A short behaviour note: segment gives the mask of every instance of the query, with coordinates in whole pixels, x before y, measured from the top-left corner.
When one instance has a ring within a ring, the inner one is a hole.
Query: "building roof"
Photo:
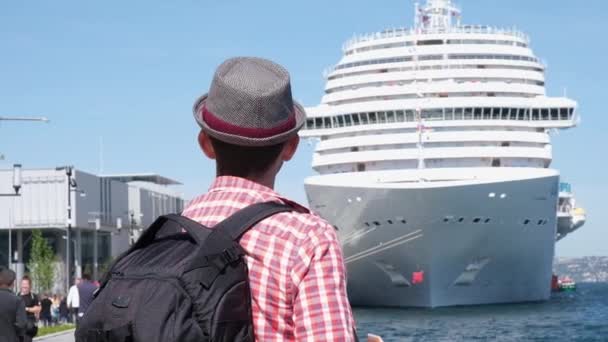
[[[127,174],[105,175],[100,175],[100,177],[114,180],[126,183],[139,181],[140,182],[148,182],[161,185],[181,185],[183,184],[177,181],[157,174],[149,173],[138,173],[134,174]]]

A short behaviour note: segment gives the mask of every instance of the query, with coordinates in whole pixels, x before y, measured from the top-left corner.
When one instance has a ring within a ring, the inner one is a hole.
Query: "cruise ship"
[[[555,242],[584,223],[584,214],[571,207],[572,192],[560,191],[560,173],[550,167],[552,160],[551,132],[574,127],[580,122],[576,101],[565,97],[549,97],[545,90],[545,64],[533,53],[528,36],[518,30],[461,24],[461,11],[451,0],[429,0],[423,5],[416,4],[414,28],[399,28],[355,37],[343,45],[343,56],[337,64],[323,73],[327,83],[320,105],[307,108],[307,121],[300,135],[316,143],[312,164],[315,174],[304,181],[310,207],[335,225],[341,240],[347,269],[349,298],[354,306],[431,307],[536,301],[548,300],[550,293]],[[563,219],[558,233],[558,210]]]

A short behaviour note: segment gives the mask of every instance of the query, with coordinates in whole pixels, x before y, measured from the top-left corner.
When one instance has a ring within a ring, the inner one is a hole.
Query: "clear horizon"
[[[0,5],[0,36],[4,49],[0,57],[0,116],[46,116],[52,121],[48,124],[0,122],[0,152],[6,159],[0,162],[0,168],[10,168],[13,163],[21,163],[26,168],[49,168],[70,163],[85,171],[98,174],[100,170],[100,139],[103,139],[103,173],[153,172],[181,181],[187,199],[204,192],[215,176],[214,164],[202,155],[196,143],[198,128],[192,117],[191,108],[196,98],[207,90],[214,70],[226,58],[238,55],[262,56],[283,64],[291,72],[294,95],[303,105],[311,106],[319,103],[323,90],[322,70],[340,60],[342,44],[356,33],[376,32],[388,28],[413,25],[413,0],[384,0],[382,6],[370,1],[300,2],[266,1],[262,3],[239,0],[227,2],[199,2],[191,0],[178,2],[140,1],[87,3],[77,1],[60,1],[32,4],[13,2]],[[604,17],[608,7],[606,1],[564,2],[558,6],[548,0],[538,1],[456,0],[463,10],[463,23],[518,28],[530,36],[535,54],[547,62],[547,93],[551,96],[567,95],[578,102],[582,119],[581,126],[552,135],[554,160],[551,167],[561,170],[562,180],[572,184],[578,203],[587,210],[588,220],[585,226],[557,244],[556,257],[608,256],[608,232],[605,227],[608,215],[603,197],[608,189],[604,173],[607,166],[602,149],[608,121],[602,113],[601,92],[608,78],[603,62],[607,49],[597,36],[608,31],[608,24]],[[294,160],[285,165],[277,181],[276,190],[305,204],[303,179],[313,173],[310,167],[313,149],[305,140]]]

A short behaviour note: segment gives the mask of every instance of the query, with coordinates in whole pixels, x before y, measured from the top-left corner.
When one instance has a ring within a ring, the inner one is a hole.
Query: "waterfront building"
[[[67,287],[66,270],[69,264],[70,279],[85,272],[97,279],[106,270],[111,260],[129,247],[130,242],[159,215],[182,210],[184,201],[176,186],[181,183],[156,174],[96,175],[70,167],[43,169],[25,169],[21,171],[19,196],[0,196],[0,265],[9,265],[21,277],[29,271],[27,265],[30,255],[32,230],[40,229],[57,257],[54,291],[63,292]],[[0,170],[0,193],[8,194],[13,192],[13,170]],[[66,244],[69,229],[70,245]],[[66,264],[66,255],[70,261]]]

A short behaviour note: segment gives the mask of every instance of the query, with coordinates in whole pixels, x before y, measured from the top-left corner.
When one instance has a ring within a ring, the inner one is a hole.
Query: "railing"
[[[355,44],[363,42],[386,38],[401,37],[412,35],[423,35],[451,33],[482,34],[499,34],[511,36],[522,39],[527,43],[529,43],[529,36],[518,30],[514,29],[507,29],[485,26],[465,25],[467,26],[463,26],[435,29],[396,28],[369,34],[359,35],[347,41],[343,46],[343,51],[347,50]]]

